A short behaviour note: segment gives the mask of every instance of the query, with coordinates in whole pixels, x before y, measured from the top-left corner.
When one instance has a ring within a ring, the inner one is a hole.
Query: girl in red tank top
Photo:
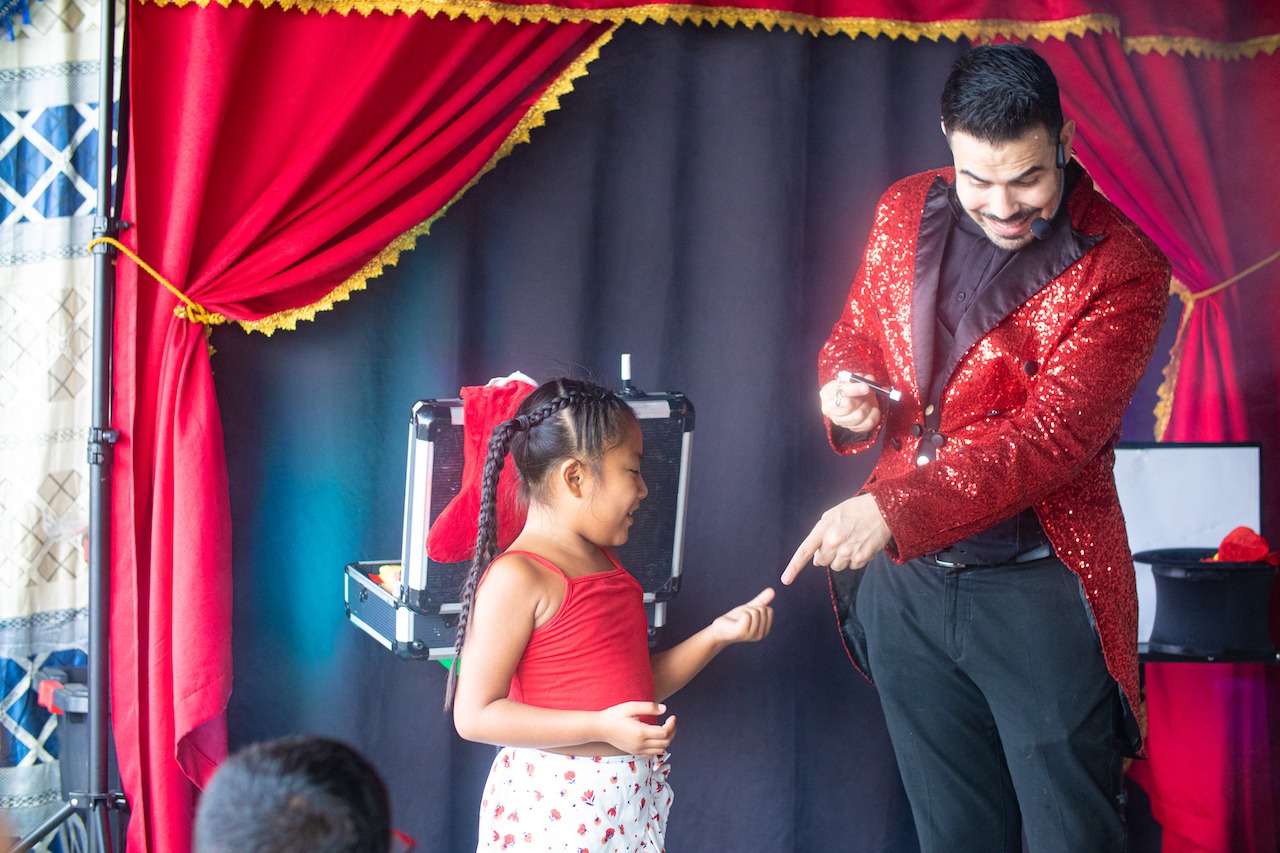
[[[643,441],[635,415],[621,397],[593,383],[564,379],[545,383],[524,399],[515,417],[494,429],[485,468],[475,556],[464,589],[446,701],[461,737],[502,747],[492,766],[481,806],[478,850],[662,852],[670,796],[665,758],[676,728],[662,701],[681,688],[728,644],[761,640],[771,629],[773,589],[767,589],[675,647],[650,655],[641,586],[618,564],[610,549],[627,542],[633,514],[648,491],[640,471]],[[507,552],[496,556],[496,485],[509,450],[530,508],[525,527]]]

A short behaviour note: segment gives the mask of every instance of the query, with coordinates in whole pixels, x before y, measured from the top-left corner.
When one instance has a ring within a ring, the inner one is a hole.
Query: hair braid
[[[469,629],[475,594],[480,579],[496,554],[497,546],[497,488],[499,477],[513,438],[520,432],[527,432],[564,408],[573,404],[578,395],[571,392],[557,397],[528,413],[503,422],[495,427],[490,437],[483,475],[474,555],[460,593],[460,611],[456,628],[453,660],[449,669],[444,707],[447,711],[451,707],[456,691],[456,681],[462,649]]]

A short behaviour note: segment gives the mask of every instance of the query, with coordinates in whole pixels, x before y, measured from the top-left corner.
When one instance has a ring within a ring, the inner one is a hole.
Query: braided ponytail
[[[532,428],[571,403],[573,399],[568,395],[557,397],[529,413],[519,415],[496,426],[490,438],[482,482],[476,541],[474,555],[460,592],[460,612],[457,623],[453,659],[449,669],[444,708],[449,710],[456,692],[456,680],[462,648],[469,628],[475,593],[480,579],[496,555],[497,545],[497,483],[511,444],[517,434],[529,432]]]
[[[591,382],[563,379],[546,382],[526,397],[513,418],[498,425],[491,434],[483,475],[475,552],[460,593],[461,608],[456,629],[453,661],[449,669],[444,707],[447,711],[453,703],[461,654],[469,629],[477,586],[497,552],[497,483],[509,451],[520,475],[522,490],[527,498],[537,499],[546,487],[550,471],[566,458],[580,458],[597,469],[606,452],[621,443],[636,420],[633,411],[617,394]],[[563,410],[566,417],[552,418]]]

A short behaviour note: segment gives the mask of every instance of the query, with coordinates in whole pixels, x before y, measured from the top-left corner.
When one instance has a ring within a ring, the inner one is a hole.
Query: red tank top
[[[626,701],[653,701],[655,696],[648,644],[648,626],[641,585],[605,550],[614,570],[570,578],[556,564],[528,551],[507,551],[528,556],[565,577],[567,587],[563,603],[549,622],[534,630],[513,676],[508,698],[525,704],[552,709],[598,711]]]

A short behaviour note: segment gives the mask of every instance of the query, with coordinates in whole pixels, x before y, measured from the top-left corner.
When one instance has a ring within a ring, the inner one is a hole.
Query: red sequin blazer
[[[819,355],[819,385],[846,369],[903,391],[899,403],[881,401],[884,441],[879,459],[863,490],[873,496],[891,532],[890,556],[901,562],[951,545],[1031,506],[1060,557],[1080,578],[1100,634],[1107,666],[1134,708],[1138,705],[1137,600],[1134,571],[1112,469],[1123,414],[1149,362],[1167,310],[1170,265],[1160,251],[1081,174],[1067,200],[1071,230],[1055,225],[1057,249],[1026,252],[1039,259],[981,292],[956,330],[955,361],[927,419],[920,389],[932,374],[932,338],[943,221],[946,190],[955,177],[951,168],[914,175],[893,185],[881,198],[864,258],[843,313]],[[858,442],[828,425],[834,449],[848,454],[874,445],[874,435]],[[917,464],[923,430],[930,421],[940,436],[928,464]]]

